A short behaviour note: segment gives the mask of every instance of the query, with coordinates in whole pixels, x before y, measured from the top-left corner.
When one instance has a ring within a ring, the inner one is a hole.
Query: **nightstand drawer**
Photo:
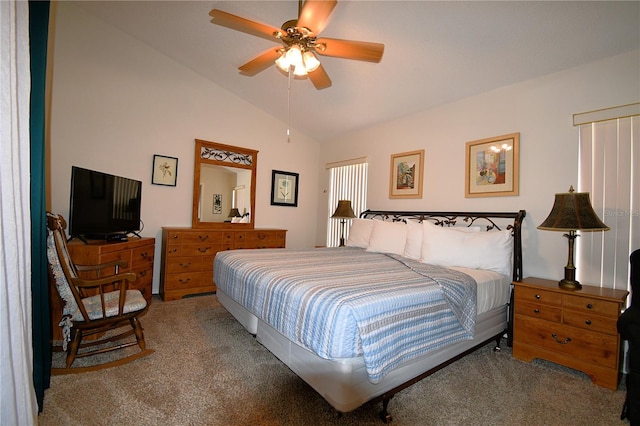
[[[562,319],[562,311],[560,307],[549,306],[540,304],[521,301],[519,301],[515,304],[514,313],[517,314],[525,315],[550,321],[560,323]]]
[[[562,295],[554,292],[536,288],[520,287],[515,287],[515,300],[516,305],[520,302],[530,302],[543,303],[549,305],[562,306]]]
[[[563,323],[569,325],[585,329],[617,336],[617,318],[605,317],[582,311],[574,311],[568,309],[564,311],[563,319]]]
[[[617,336],[594,332],[589,332],[579,328],[549,322],[521,315],[516,315],[516,332],[514,338],[523,343],[573,357],[578,357],[583,361],[600,365],[609,368],[616,368],[618,360],[618,343]]]
[[[578,297],[571,295],[563,295],[563,306],[570,309],[581,310],[611,317],[617,319],[620,313],[620,303],[615,302],[586,297]]]

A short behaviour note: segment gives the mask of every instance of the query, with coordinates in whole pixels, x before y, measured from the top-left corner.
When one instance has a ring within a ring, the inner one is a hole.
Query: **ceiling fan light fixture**
[[[305,66],[305,62],[302,51],[301,47],[296,44],[294,44],[287,49],[275,62],[279,68],[288,73],[290,68],[293,67],[293,74],[297,76],[307,76],[308,67]]]
[[[312,72],[316,70],[320,65],[320,62],[312,51],[305,51],[303,55],[303,59],[305,68],[307,72]]]

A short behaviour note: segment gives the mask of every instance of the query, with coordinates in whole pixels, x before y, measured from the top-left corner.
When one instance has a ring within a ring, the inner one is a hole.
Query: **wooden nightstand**
[[[535,358],[540,358],[582,371],[588,375],[595,384],[612,389],[617,389],[619,377],[620,341],[616,325],[628,292],[624,290],[617,290],[584,285],[581,290],[571,291],[560,289],[557,281],[529,277],[514,283],[514,312],[513,353],[514,357],[529,362]]]

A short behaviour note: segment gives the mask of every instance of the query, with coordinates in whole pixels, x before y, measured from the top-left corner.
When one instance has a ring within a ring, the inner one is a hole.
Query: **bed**
[[[511,283],[522,278],[522,253],[521,226],[526,211],[491,213],[367,211],[353,220],[345,247],[296,250],[286,249],[234,250],[217,253],[214,262],[214,277],[219,302],[263,345],[313,388],[340,413],[349,412],[372,400],[382,400],[381,418],[387,422],[391,420],[387,405],[395,393],[493,340],[499,350],[501,338],[506,335],[510,346],[510,311]]]

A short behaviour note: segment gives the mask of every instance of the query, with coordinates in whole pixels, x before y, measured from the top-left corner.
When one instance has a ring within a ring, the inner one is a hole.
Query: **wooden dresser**
[[[128,266],[119,268],[119,272],[134,272],[137,276],[137,280],[130,284],[130,288],[135,288],[140,290],[148,303],[151,303],[152,295],[153,265],[154,261],[155,239],[146,237],[142,238],[134,237],[125,242],[107,242],[100,240],[89,240],[87,244],[79,240],[73,240],[68,243],[69,252],[74,263],[81,265],[93,265],[116,260],[125,260]],[[53,340],[62,340],[61,330],[58,325],[62,316],[62,302],[56,290],[52,287],[51,309]],[[96,273],[78,273],[82,278],[95,278]]]
[[[619,377],[620,341],[616,324],[628,293],[624,290],[617,290],[584,285],[581,290],[571,291],[560,289],[557,281],[529,277],[514,283],[514,312],[513,357],[526,361],[541,358],[584,372],[598,385],[611,389],[617,389]]]
[[[215,292],[216,288],[213,278],[213,260],[217,252],[225,250],[238,249],[284,248],[286,243],[286,230],[278,229],[261,229],[213,230],[186,228],[164,227],[162,234],[162,250],[160,286],[160,295],[164,301],[179,299],[186,295]]]

